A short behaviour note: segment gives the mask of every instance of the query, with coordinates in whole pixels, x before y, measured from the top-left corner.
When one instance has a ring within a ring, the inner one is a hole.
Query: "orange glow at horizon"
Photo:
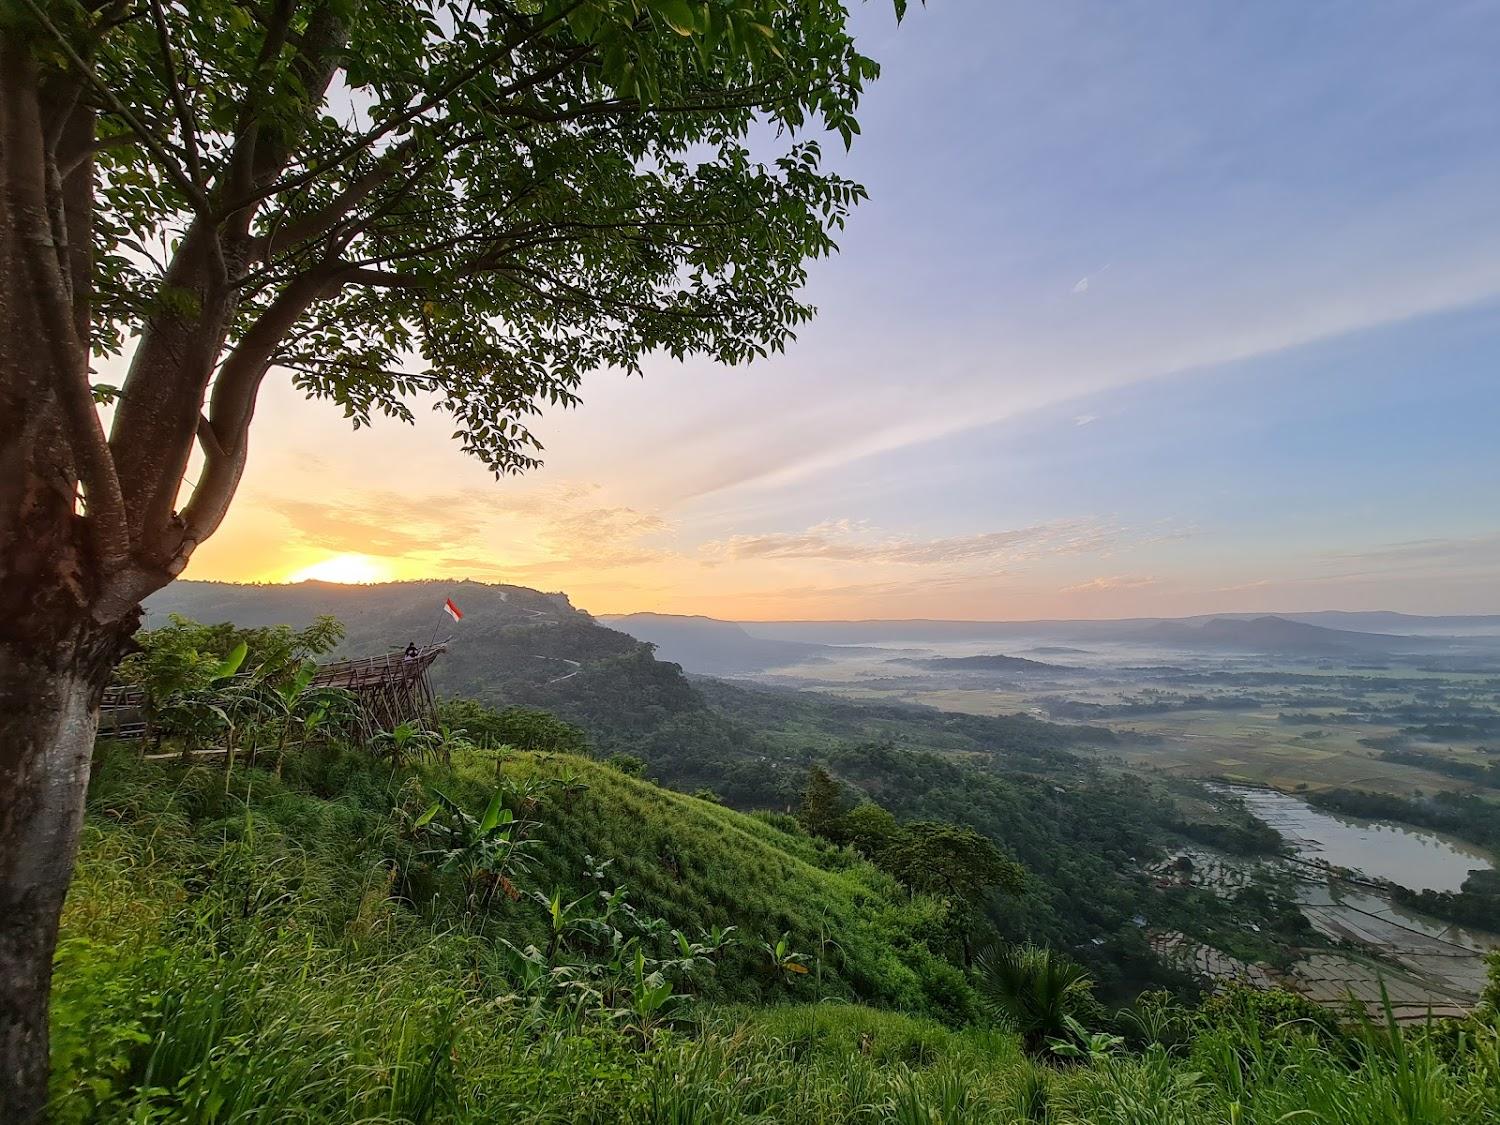
[[[370,584],[389,581],[394,577],[392,568],[382,561],[360,553],[345,553],[330,556],[287,575],[282,581],[290,583],[312,580],[343,584]]]

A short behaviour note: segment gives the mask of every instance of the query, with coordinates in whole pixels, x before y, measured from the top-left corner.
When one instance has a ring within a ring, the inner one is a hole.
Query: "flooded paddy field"
[[[1479,848],[1431,831],[1389,823],[1366,821],[1321,811],[1295,796],[1273,790],[1238,786],[1211,786],[1241,800],[1253,815],[1278,831],[1295,848],[1300,859],[1321,866],[1358,872],[1372,879],[1393,882],[1412,890],[1457,891],[1473,869],[1492,869],[1493,859]]]
[[[1199,849],[1189,851],[1192,883],[1229,895],[1247,883],[1257,867],[1273,867],[1294,877],[1295,900],[1311,927],[1333,947],[1306,949],[1286,971],[1242,963],[1216,950],[1158,936],[1159,951],[1184,967],[1215,980],[1258,983],[1263,979],[1334,1007],[1355,999],[1374,1016],[1380,1015],[1382,983],[1399,1020],[1459,1014],[1472,1008],[1486,982],[1485,953],[1500,946],[1500,934],[1432,919],[1395,903],[1382,887],[1381,880],[1417,889],[1455,890],[1472,870],[1492,867],[1494,859],[1475,847],[1430,832],[1323,813],[1290,794],[1216,784],[1214,791],[1244,802],[1251,812],[1280,831],[1294,849],[1290,857],[1255,862]]]

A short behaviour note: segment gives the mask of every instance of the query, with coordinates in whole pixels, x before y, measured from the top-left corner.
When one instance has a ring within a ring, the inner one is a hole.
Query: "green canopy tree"
[[[45,1085],[47,992],[57,917],[72,867],[100,692],[147,595],[171,581],[224,519],[246,466],[257,395],[269,375],[337,405],[357,427],[379,414],[410,420],[421,402],[449,415],[457,442],[499,474],[534,467],[539,448],[526,423],[542,406],[575,403],[582,373],[606,367],[635,373],[649,352],[738,363],[782,348],[813,311],[797,297],[808,259],[828,253],[861,188],[823,169],[815,131],[852,139],[860,93],[878,70],[854,45],[840,0],[37,0],[0,0],[0,1119],[25,1120],[39,1114]],[[96,381],[92,364],[109,353],[129,353],[122,382]],[[107,431],[98,403],[114,405]]]
[[[885,808],[871,801],[864,801],[841,817],[837,824],[837,835],[867,858],[877,863],[884,850],[900,837],[901,830],[893,815]]]
[[[901,826],[899,833],[881,850],[877,862],[913,892],[937,895],[948,902],[950,925],[954,932],[965,966],[973,959],[973,931],[980,919],[979,907],[993,891],[1019,895],[1025,887],[1025,870],[1005,854],[988,837],[967,825],[933,821],[917,821]]]
[[[797,814],[798,821],[808,833],[832,838],[841,819],[844,809],[843,791],[838,782],[822,766],[812,766],[808,772],[808,779],[803,791]]]

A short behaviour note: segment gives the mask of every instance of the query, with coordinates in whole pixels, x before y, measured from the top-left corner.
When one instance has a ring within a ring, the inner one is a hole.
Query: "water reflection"
[[[1251,812],[1281,833],[1305,858],[1322,860],[1335,866],[1354,869],[1374,877],[1387,879],[1414,890],[1458,891],[1471,870],[1492,868],[1492,859],[1480,849],[1428,831],[1388,823],[1367,821],[1319,811],[1297,797],[1275,791],[1235,786],[1217,786],[1242,798]]]

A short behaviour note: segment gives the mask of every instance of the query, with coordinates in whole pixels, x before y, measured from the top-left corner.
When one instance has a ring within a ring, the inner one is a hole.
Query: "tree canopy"
[[[878,67],[855,49],[838,0],[560,0],[274,3],[37,5],[21,0],[44,83],[73,81],[91,133],[58,146],[57,176],[92,159],[98,170],[90,251],[93,263],[90,339],[75,342],[94,352],[133,348],[124,385],[94,387],[117,407],[107,456],[82,459],[91,516],[121,521],[131,533],[170,533],[181,476],[196,440],[207,464],[181,513],[174,556],[215,530],[245,462],[245,434],[262,378],[277,366],[309,395],[336,401],[357,426],[379,413],[409,419],[424,393],[451,416],[458,441],[498,473],[534,467],[538,446],[525,421],[543,405],[574,403],[582,374],[605,366],[633,372],[650,351],[740,362],[782,347],[812,311],[796,297],[807,259],[825,254],[862,188],[824,170],[815,128],[852,139],[860,93]]]
[[[362,426],[379,414],[407,420],[426,402],[450,416],[454,440],[499,475],[535,467],[539,448],[528,421],[545,406],[575,403],[583,374],[605,368],[636,373],[649,353],[741,363],[783,348],[813,311],[799,296],[808,260],[826,254],[864,189],[825,168],[818,133],[852,141],[860,95],[878,68],[854,46],[841,0],[114,0],[7,0],[0,4],[0,918],[0,1003],[6,1016],[0,1063],[20,1093],[0,1110],[20,1120],[36,1114],[46,1066],[46,992],[57,921],[77,837],[98,695],[148,595],[173,580],[224,519],[248,462],[250,429],[262,383],[273,370]],[[94,365],[109,352],[129,355],[122,381],[98,376]],[[99,404],[114,405],[107,434]]]

